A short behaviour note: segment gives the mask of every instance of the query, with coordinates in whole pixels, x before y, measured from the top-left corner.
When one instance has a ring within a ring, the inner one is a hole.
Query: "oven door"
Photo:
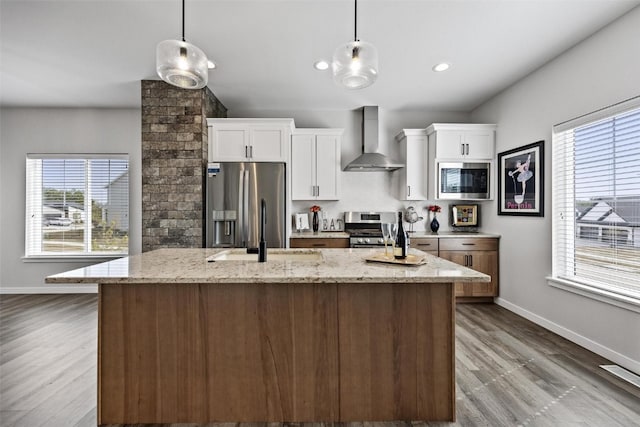
[[[384,248],[384,245],[376,244],[359,244],[351,243],[350,246],[350,248],[380,248],[380,247]]]
[[[437,170],[437,199],[462,200],[489,200],[491,195],[490,187],[491,181],[491,162],[439,162]]]

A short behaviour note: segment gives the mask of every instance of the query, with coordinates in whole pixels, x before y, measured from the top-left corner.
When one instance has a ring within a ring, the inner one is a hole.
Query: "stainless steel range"
[[[350,234],[350,248],[367,248],[384,246],[384,240],[382,236],[381,223],[396,223],[396,212],[345,212],[345,231]]]

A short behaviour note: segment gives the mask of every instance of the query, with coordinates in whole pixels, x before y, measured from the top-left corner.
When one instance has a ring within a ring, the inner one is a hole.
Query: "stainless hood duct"
[[[360,171],[364,172],[373,171],[392,171],[404,167],[405,165],[392,161],[384,155],[377,152],[378,148],[378,106],[364,106],[363,111],[362,136],[362,144],[363,154],[358,157],[347,165],[344,169],[346,171]]]

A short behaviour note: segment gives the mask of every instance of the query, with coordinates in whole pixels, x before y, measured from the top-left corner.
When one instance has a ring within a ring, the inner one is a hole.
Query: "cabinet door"
[[[466,131],[464,136],[463,143],[468,145],[465,147],[466,153],[466,158],[471,159],[492,159],[494,155],[494,142],[493,131]]]
[[[456,296],[492,297],[497,295],[498,271],[498,255],[497,251],[461,251],[439,250],[439,256],[460,265],[465,266],[480,272],[490,275],[492,279],[491,282],[476,282],[456,284]]]
[[[451,130],[442,130],[436,132],[436,159],[492,159],[494,156],[494,132],[491,130],[461,130],[457,131]]]
[[[426,184],[427,172],[427,137],[410,136],[406,138],[406,153],[405,157],[406,165],[401,171],[405,174],[405,196],[404,200],[427,200],[427,188]]]
[[[497,296],[498,261],[498,255],[497,251],[471,251],[469,254],[469,267],[477,271],[479,271],[488,275],[492,278],[491,282],[485,283],[472,283],[472,296]]]
[[[224,126],[211,126],[209,129],[209,147],[208,158],[210,162],[231,161],[246,161],[248,158],[249,132],[249,128],[228,128]]]
[[[316,180],[317,190],[316,192],[318,200],[339,200],[340,170],[340,150],[339,137],[330,135],[316,135],[316,149],[315,153],[316,163]]]
[[[285,129],[281,127],[276,128],[270,127],[255,126],[251,128],[250,147],[250,157],[252,161],[261,161],[284,162],[287,160],[286,151],[286,147],[288,139],[288,135]]]
[[[436,159],[459,159],[464,157],[463,144],[463,132],[461,131],[446,130],[436,131]]]
[[[293,135],[291,146],[291,166],[292,188],[292,200],[311,200],[315,199],[316,170],[315,163],[315,139],[314,135]]]

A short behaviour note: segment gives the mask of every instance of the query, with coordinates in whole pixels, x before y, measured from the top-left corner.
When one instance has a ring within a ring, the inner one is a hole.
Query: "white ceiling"
[[[376,104],[388,109],[407,110],[469,111],[639,4],[640,0],[361,0],[358,5],[358,37],[377,46],[379,57],[379,79],[373,86],[355,92],[334,85],[330,73],[313,70],[312,63],[319,58],[330,59],[335,47],[353,38],[353,0],[186,0],[186,39],[200,47],[219,67],[210,72],[209,87],[229,109],[341,110]],[[155,78],[155,47],[159,41],[181,37],[181,0],[128,1],[0,0],[0,106],[91,107],[136,107],[140,105],[139,80]],[[441,61],[451,62],[452,68],[444,73],[434,73],[430,67]]]

